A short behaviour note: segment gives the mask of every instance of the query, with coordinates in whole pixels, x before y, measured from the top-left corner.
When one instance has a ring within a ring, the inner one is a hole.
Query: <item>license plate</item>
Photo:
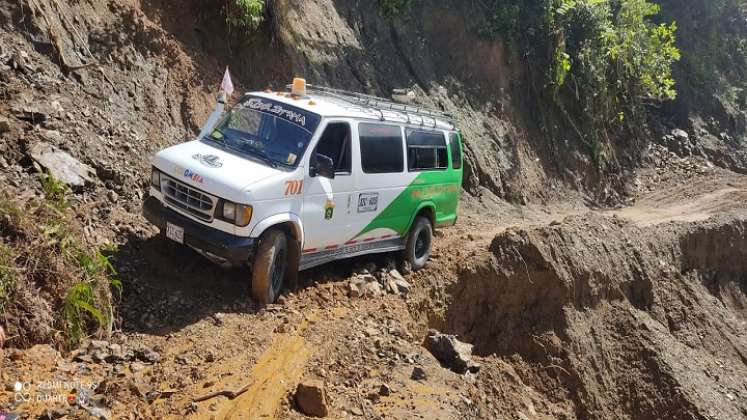
[[[167,222],[166,227],[166,237],[178,243],[183,244],[184,230],[183,228]]]

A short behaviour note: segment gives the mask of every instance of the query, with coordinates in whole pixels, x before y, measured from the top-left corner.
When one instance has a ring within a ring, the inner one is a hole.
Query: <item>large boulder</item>
[[[87,184],[92,183],[95,178],[95,170],[89,166],[80,162],[66,152],[46,143],[39,142],[31,145],[29,149],[29,154],[34,161],[47,170],[53,176],[57,179],[73,188],[81,188]]]

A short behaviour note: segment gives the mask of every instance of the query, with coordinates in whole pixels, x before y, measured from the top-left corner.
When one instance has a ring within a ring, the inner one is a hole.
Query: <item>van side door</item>
[[[338,249],[350,238],[351,224],[352,193],[355,185],[354,179],[353,156],[357,154],[357,145],[354,141],[353,128],[350,122],[345,120],[328,120],[322,130],[322,134],[309,155],[309,163],[304,178],[302,216],[304,232],[303,256]],[[316,166],[316,155],[321,155],[319,159],[328,159],[332,161],[334,172],[334,179],[319,175]]]
[[[406,235],[412,213],[413,199],[405,191],[417,175],[406,172],[405,146],[402,126],[390,123],[369,121],[358,123],[360,174],[356,178],[355,195],[354,199],[356,207],[353,211],[355,216],[353,225],[357,231],[353,236],[353,241],[366,244],[384,243],[395,241]]]

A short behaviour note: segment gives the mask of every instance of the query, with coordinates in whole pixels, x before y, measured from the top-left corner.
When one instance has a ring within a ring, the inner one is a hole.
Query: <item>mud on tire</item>
[[[433,230],[429,219],[419,215],[415,220],[408,234],[404,256],[406,264],[408,263],[413,271],[417,271],[423,268],[426,264],[431,254],[433,238]]]
[[[288,269],[288,241],[286,236],[282,231],[273,229],[262,235],[253,265],[251,286],[252,296],[259,302],[263,304],[273,303],[279,297]]]

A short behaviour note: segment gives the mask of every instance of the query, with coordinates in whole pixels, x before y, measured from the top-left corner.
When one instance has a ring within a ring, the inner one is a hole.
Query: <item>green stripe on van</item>
[[[373,230],[381,228],[391,229],[397,232],[400,236],[404,236],[408,231],[416,210],[421,206],[431,206],[435,211],[435,224],[452,221],[456,218],[458,204],[461,185],[462,170],[448,170],[446,171],[430,171],[419,174],[415,180],[400,193],[391,204],[379,213],[354,239],[358,238]]]

